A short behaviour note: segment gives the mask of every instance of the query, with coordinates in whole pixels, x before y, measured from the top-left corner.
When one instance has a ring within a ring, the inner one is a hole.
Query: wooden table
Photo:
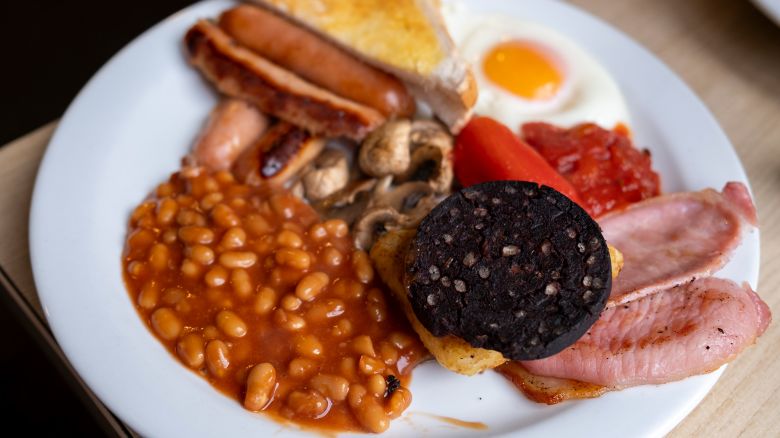
[[[577,4],[606,20],[630,35],[656,54],[684,79],[711,109],[733,142],[749,176],[758,207],[761,226],[761,273],[758,290],[776,315],[780,315],[780,232],[780,29],[758,12],[749,2],[728,0],[572,0]],[[780,360],[780,323],[774,323],[755,346],[744,353],[730,366],[710,394],[670,435],[675,436],[774,436],[780,434],[780,374],[776,365]],[[71,370],[46,327],[31,275],[27,242],[27,219],[33,180],[38,163],[54,127],[50,124],[0,149],[0,238],[0,283],[60,364]],[[107,411],[87,389],[82,389],[104,421],[120,436],[131,433]],[[703,160],[690,166],[707,166]]]

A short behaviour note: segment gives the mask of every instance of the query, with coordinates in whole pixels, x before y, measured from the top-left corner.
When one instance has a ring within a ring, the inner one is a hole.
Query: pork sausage
[[[224,12],[219,19],[219,26],[241,44],[281,66],[290,70],[311,82],[328,89],[339,95],[372,107],[389,117],[409,117],[415,113],[415,101],[400,81],[392,76],[361,61],[345,51],[315,34],[267,10],[249,5],[240,5]]]

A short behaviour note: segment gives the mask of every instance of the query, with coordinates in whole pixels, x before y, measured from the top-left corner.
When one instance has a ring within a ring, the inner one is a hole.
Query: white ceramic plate
[[[246,411],[236,402],[218,393],[205,380],[182,367],[147,330],[130,301],[121,277],[121,256],[129,212],[158,184],[176,169],[218,96],[183,59],[181,40],[188,27],[201,17],[214,17],[233,2],[216,0],[190,6],[143,34],[106,64],[79,94],[63,118],[49,146],[38,175],[31,214],[31,253],[35,279],[48,321],[58,341],[79,374],[112,411],[141,434],[155,436],[267,436],[281,432],[292,434],[303,433]],[[498,0],[469,3],[474,9],[538,21],[571,37],[602,62],[617,80],[629,102],[637,144],[651,149],[666,191],[693,190],[721,186],[730,179],[748,183],[742,167],[726,136],[701,102],[667,67],[629,38],[593,17],[562,2],[537,0],[509,2]],[[514,434],[530,437],[572,435],[612,437],[635,436],[660,436],[672,428],[699,403],[720,376],[718,372],[667,385],[639,387],[590,400],[564,403],[551,407],[531,403],[495,372],[469,378],[443,371],[436,363],[426,363],[415,371],[412,387],[414,401],[402,420],[394,421],[386,436],[453,436],[477,434],[474,430],[456,428],[424,414],[436,414],[485,423],[490,427],[483,434]],[[759,260],[758,234],[750,234],[722,275],[756,285]]]
[[[777,24],[780,25],[780,0],[752,0],[755,5],[760,9]]]

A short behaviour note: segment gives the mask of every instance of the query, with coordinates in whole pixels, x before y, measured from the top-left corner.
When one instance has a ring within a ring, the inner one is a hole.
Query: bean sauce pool
[[[182,363],[250,411],[262,411],[280,420],[325,430],[382,432],[412,402],[408,385],[412,368],[428,355],[404,317],[374,277],[374,270],[366,253],[355,249],[347,224],[339,219],[322,221],[310,207],[289,193],[280,191],[268,192],[238,183],[228,171],[215,173],[179,172],[158,187],[131,215],[123,262],[126,285],[139,314],[155,336]]]

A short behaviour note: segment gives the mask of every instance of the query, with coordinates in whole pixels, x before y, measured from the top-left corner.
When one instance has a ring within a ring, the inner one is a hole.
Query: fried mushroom
[[[360,167],[366,174],[375,177],[382,177],[390,175],[398,175],[406,171],[410,164],[409,136],[411,128],[411,122],[405,119],[401,119],[388,122],[371,132],[364,141],[360,150],[358,159]]]
[[[307,198],[311,201],[319,201],[337,192],[345,187],[349,180],[349,169],[346,155],[342,151],[334,149],[326,149],[314,161],[310,170],[306,171],[301,178],[303,189]]]

